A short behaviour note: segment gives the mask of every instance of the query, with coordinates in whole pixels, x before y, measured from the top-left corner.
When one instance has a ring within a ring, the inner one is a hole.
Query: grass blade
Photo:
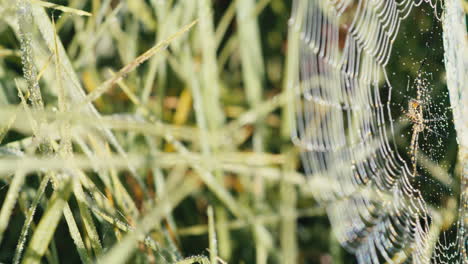
[[[39,5],[43,7],[50,8],[62,11],[63,12],[72,14],[80,16],[92,16],[92,14],[88,12],[72,8],[65,6],[60,5],[44,1],[36,0],[29,0],[31,1],[31,3]]]
[[[53,237],[56,228],[62,215],[63,210],[65,207],[72,190],[70,179],[69,179],[62,183],[60,188],[55,191],[48,205],[45,213],[41,219],[32,237],[24,257],[23,264],[30,264],[39,263],[42,257],[46,251]]]
[[[20,169],[18,169],[15,174],[9,188],[4,202],[0,211],[0,244],[3,239],[3,236],[6,229],[7,228],[12,211],[15,205],[22,185],[23,185],[24,179],[26,175],[24,171]]]

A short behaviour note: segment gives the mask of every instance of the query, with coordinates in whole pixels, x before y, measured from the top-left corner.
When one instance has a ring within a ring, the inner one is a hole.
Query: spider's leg
[[[418,143],[419,133],[420,132],[416,133],[416,138],[414,147],[413,151],[414,151],[412,159],[413,159],[413,175],[416,176],[417,170],[417,159],[418,147]]]
[[[427,140],[427,138],[429,134],[427,134],[425,133],[426,127],[423,123],[422,125],[423,127],[422,131],[424,139]]]
[[[408,80],[406,89],[407,93],[409,90],[410,82],[410,78],[408,78]]]
[[[437,118],[433,119],[425,119],[424,122],[426,123],[431,122],[444,121],[448,120],[445,118]]]
[[[428,131],[435,134],[440,137],[446,138],[448,136],[444,136],[434,130],[430,129],[429,127],[425,126],[425,130],[429,130]]]
[[[417,176],[416,175],[416,162],[417,146],[417,142],[419,131],[418,133],[415,127],[413,127],[413,132],[410,144],[410,149],[411,161],[413,169],[413,177]]]

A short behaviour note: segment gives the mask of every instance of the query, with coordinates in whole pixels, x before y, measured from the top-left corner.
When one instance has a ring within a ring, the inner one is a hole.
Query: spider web
[[[448,228],[440,210],[444,204],[431,201],[425,186],[433,183],[424,172],[414,173],[409,158],[397,144],[396,135],[407,137],[403,126],[392,114],[392,84],[386,70],[402,23],[410,14],[412,9],[421,7],[423,0],[308,0],[294,0],[290,28],[300,34],[298,76],[294,86],[295,124],[296,128],[291,139],[300,147],[304,169],[318,201],[325,205],[335,234],[342,246],[355,255],[359,263],[463,263],[461,256],[456,250],[461,248],[461,236],[456,230],[455,221],[448,221]],[[420,74],[411,87],[417,89],[417,81],[426,80],[425,90],[430,86],[428,79]],[[423,106],[431,103],[430,93],[425,92]],[[424,111],[428,119],[433,117],[428,106]],[[425,1],[433,9],[437,9],[437,2]],[[447,126],[442,126],[442,132],[448,130]],[[432,198],[437,198],[437,191]],[[449,189],[449,197],[453,195]]]

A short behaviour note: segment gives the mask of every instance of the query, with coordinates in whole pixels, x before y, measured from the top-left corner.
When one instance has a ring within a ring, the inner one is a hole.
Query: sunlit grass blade
[[[209,236],[210,260],[212,264],[217,262],[218,255],[217,242],[215,226],[215,222],[214,217],[213,208],[210,206],[207,211],[208,216]]]
[[[65,177],[64,176],[65,181],[61,183],[60,188],[56,190],[48,204],[46,211],[42,217],[32,237],[27,249],[22,263],[27,264],[40,263],[41,259],[48,247],[53,237],[56,228],[62,215],[68,199],[72,191],[72,185],[69,178]]]
[[[28,83],[28,88],[29,96],[33,109],[42,109],[44,104],[41,93],[37,76],[37,71],[34,59],[33,40],[34,24],[31,4],[26,0],[20,0],[18,3],[18,16],[19,34],[21,46],[21,55],[23,67],[23,73],[24,77]]]
[[[72,14],[80,16],[92,16],[92,14],[88,12],[81,10],[76,9],[65,6],[60,5],[52,3],[46,1],[36,0],[29,0],[31,1],[31,3],[39,5],[43,7],[50,8],[62,11],[63,12]]]
[[[2,242],[5,230],[8,226],[13,209],[17,201],[18,196],[22,186],[24,182],[24,178],[26,177],[25,171],[21,170],[22,169],[17,169],[15,174],[11,182],[6,196],[1,208],[0,213],[0,243]]]
[[[47,175],[43,177],[43,178],[37,191],[37,193],[28,211],[28,214],[26,215],[26,219],[23,225],[18,243],[16,248],[15,255],[13,261],[14,264],[18,264],[21,258],[21,255],[24,248],[24,245],[26,241],[30,226],[36,211],[38,205],[43,195],[44,195],[45,189],[50,179]]]

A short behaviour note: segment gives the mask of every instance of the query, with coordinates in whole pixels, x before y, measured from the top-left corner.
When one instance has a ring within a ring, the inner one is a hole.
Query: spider
[[[422,76],[421,72],[419,72],[415,80],[416,92],[417,92],[416,99],[411,98],[408,103],[408,110],[404,112],[406,117],[412,124],[412,136],[411,138],[409,155],[411,156],[411,160],[413,171],[413,176],[416,176],[417,170],[417,164],[418,142],[420,132],[428,131],[441,136],[440,134],[433,130],[429,128],[427,124],[430,122],[444,120],[443,118],[431,119],[425,119],[424,112],[424,107],[425,103],[422,98],[423,91],[429,86],[428,80]]]
[[[418,133],[423,131],[425,127],[424,123],[425,123],[423,112],[422,102],[416,99],[411,99],[408,104],[408,112],[407,110],[406,116],[413,124],[413,131],[419,132]]]
[[[416,174],[416,157],[418,149],[418,143],[419,133],[423,132],[426,127],[426,120],[424,119],[423,108],[421,101],[417,99],[410,99],[408,106],[408,110],[405,114],[408,119],[412,122],[413,126],[413,131],[410,144],[410,151],[411,159],[413,170],[413,176],[417,175]]]

